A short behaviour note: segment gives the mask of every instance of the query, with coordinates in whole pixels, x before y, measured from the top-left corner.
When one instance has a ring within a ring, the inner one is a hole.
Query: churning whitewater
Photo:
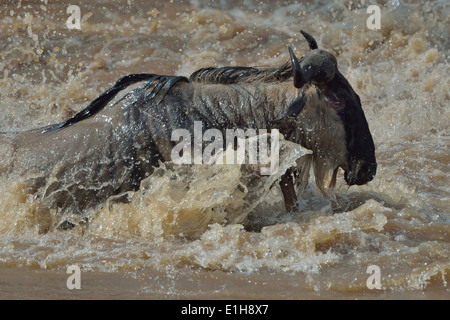
[[[70,149],[57,147],[74,135],[54,135],[43,143],[25,138],[34,153],[18,153],[11,139],[0,139],[0,297],[67,297],[70,293],[66,286],[68,266],[79,265],[84,281],[80,293],[85,298],[113,297],[132,298],[311,298],[400,297],[441,298],[448,295],[450,262],[449,111],[450,5],[445,1],[372,1],[380,7],[380,29],[368,29],[367,1],[183,1],[102,1],[94,3],[82,0],[74,2],[7,1],[0,4],[0,130],[2,137],[63,123],[73,118],[127,74],[175,75],[187,80],[194,72],[208,68],[247,66],[257,69],[280,68],[292,60],[288,46],[300,61],[311,49],[299,30],[303,29],[315,37],[318,47],[337,57],[339,71],[358,95],[373,139],[377,166],[375,177],[365,185],[347,185],[343,158],[329,167],[321,185],[314,182],[317,174],[311,165],[310,179],[292,211],[286,210],[285,194],[277,185],[286,169],[311,156],[311,150],[280,136],[279,171],[273,175],[261,176],[259,164],[247,171],[239,165],[201,165],[181,166],[163,161],[137,183],[115,193],[95,194],[103,199],[100,206],[81,205],[81,211],[67,210],[61,215],[63,205],[52,206],[65,191],[65,200],[72,192],[60,167],[46,167],[42,159],[82,160],[83,166],[76,177],[94,190],[110,186],[85,183],[94,164],[86,160],[100,144],[73,143]],[[99,112],[75,133],[80,142],[85,135],[98,142],[106,131],[88,131],[108,118]],[[140,81],[115,97],[108,106],[137,98],[125,92],[144,90]],[[79,26],[67,24],[69,4],[80,8]],[[31,169],[40,165],[45,174],[48,199],[38,192],[44,184],[41,176]],[[380,270],[379,286],[371,286],[372,270]],[[117,164],[130,165],[111,147]],[[132,181],[124,173],[119,180]],[[335,178],[335,188],[327,188]],[[24,169],[13,171],[15,165]],[[116,129],[126,131],[125,125]]]

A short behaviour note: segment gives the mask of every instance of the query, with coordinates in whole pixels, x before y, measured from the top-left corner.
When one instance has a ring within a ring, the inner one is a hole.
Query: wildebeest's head
[[[330,53],[324,50],[318,48],[317,43],[313,37],[304,31],[301,31],[302,35],[307,39],[310,49],[299,61],[289,46],[289,50],[294,74],[294,84],[296,88],[303,89],[309,86],[306,84],[313,84],[322,93],[326,96],[328,103],[328,107],[334,110],[341,120],[345,131],[347,158],[347,162],[338,164],[345,172],[345,179],[348,185],[361,185],[365,184],[373,179],[376,173],[377,165],[375,155],[375,149],[372,137],[363,111],[361,105],[360,99],[344,76],[339,72],[336,58]]]

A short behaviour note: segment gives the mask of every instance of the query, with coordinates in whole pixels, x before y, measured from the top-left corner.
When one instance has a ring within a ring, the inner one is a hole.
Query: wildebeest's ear
[[[297,116],[303,109],[306,103],[306,96],[305,96],[302,91],[297,99],[292,102],[290,106],[286,109],[281,117],[275,120],[271,121],[271,125],[281,127],[286,126],[291,126],[293,121],[294,121]]]
[[[306,103],[306,96],[302,91],[300,94],[285,111],[284,113],[284,117],[294,118],[301,112],[304,107]]]
[[[273,128],[277,129],[282,132],[295,127],[294,119],[292,118],[280,118],[270,122],[270,126],[271,130]]]

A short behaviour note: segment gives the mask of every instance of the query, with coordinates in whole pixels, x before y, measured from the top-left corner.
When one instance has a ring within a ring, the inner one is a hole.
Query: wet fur
[[[297,191],[293,191],[291,187],[283,191],[284,195],[290,197],[295,194],[295,200],[305,190],[309,177],[309,169],[313,166],[316,184],[326,197],[325,185],[328,174],[332,172],[331,180],[328,187],[333,188],[335,185],[338,166],[346,164],[347,152],[345,145],[345,130],[337,113],[329,107],[329,100],[319,88],[309,83],[302,89],[306,97],[306,105],[298,116],[295,125],[292,121],[289,125],[294,128],[298,126],[293,137],[293,132],[287,133],[288,139],[301,144],[305,147],[314,151],[313,155],[300,158],[297,166],[298,170],[293,169],[282,178],[281,185],[286,185],[291,178],[287,177],[292,174]],[[288,62],[279,68],[232,67],[212,68],[204,68],[193,73],[189,79],[196,82],[203,83],[238,84],[263,82],[268,83],[277,83],[288,81],[292,84],[293,70],[292,64]],[[275,92],[267,94],[275,101],[287,101],[277,96]],[[311,129],[314,134],[310,134]]]
[[[327,107],[327,99],[318,88],[312,85],[299,90],[292,85],[291,71],[286,64],[279,68],[210,68],[194,73],[190,81],[182,77],[147,75],[131,75],[121,79],[110,89],[74,117],[62,123],[25,132],[3,135],[7,143],[2,147],[10,150],[13,146],[14,152],[10,159],[16,159],[8,170],[18,169],[37,177],[33,181],[36,189],[43,188],[42,194],[49,208],[56,207],[63,213],[69,211],[77,212],[100,205],[110,196],[137,189],[142,179],[151,174],[160,161],[170,161],[170,151],[176,143],[170,140],[170,131],[180,128],[191,128],[194,121],[203,121],[207,127],[214,127],[224,130],[228,128],[276,128],[288,138],[313,151],[312,158],[301,159],[293,171],[298,190],[290,194],[288,209],[306,185],[311,165],[315,168],[316,181],[321,189],[326,172],[334,169],[340,160],[345,146],[342,127],[334,111]],[[299,109],[299,114],[286,122],[287,126],[271,123],[294,106],[301,90],[306,98],[306,104]],[[138,87],[128,92],[130,85],[136,83]],[[88,171],[83,169],[95,165],[95,170]],[[340,150],[337,155],[328,151],[336,149]],[[74,166],[74,159],[80,159],[78,166]],[[28,159],[28,164],[17,159]],[[120,98],[115,97],[121,92]]]
[[[346,163],[347,156],[347,152],[345,144],[345,129],[340,118],[335,111],[330,108],[328,99],[316,86],[311,86],[305,90],[307,97],[307,103],[303,111],[297,118],[297,123],[304,136],[300,141],[303,142],[305,147],[314,151],[312,157],[315,179],[317,185],[326,196],[325,187],[326,178],[330,171],[334,171],[337,167]],[[331,188],[335,182],[331,180]],[[309,132],[307,129],[313,129]]]

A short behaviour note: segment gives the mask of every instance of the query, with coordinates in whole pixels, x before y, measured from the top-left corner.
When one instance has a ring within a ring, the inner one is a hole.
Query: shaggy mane
[[[55,131],[71,125],[93,116],[105,108],[108,103],[121,91],[135,83],[146,81],[153,89],[150,96],[146,97],[149,100],[155,98],[161,90],[163,90],[163,94],[158,103],[159,103],[174,85],[179,81],[187,81],[186,77],[176,76],[168,76],[152,74],[131,74],[122,78],[115,83],[114,86],[103,93],[94,100],[85,108],[66,121],[55,125],[51,125],[40,129],[39,130],[45,129],[43,132]]]
[[[213,67],[203,68],[196,71],[190,76],[189,81],[192,82],[212,84],[226,84],[249,83],[261,82],[265,83],[278,82],[282,82],[287,80],[293,76],[293,69],[291,63],[287,62],[282,66],[278,68],[250,67],[231,67],[229,66],[217,68]]]

